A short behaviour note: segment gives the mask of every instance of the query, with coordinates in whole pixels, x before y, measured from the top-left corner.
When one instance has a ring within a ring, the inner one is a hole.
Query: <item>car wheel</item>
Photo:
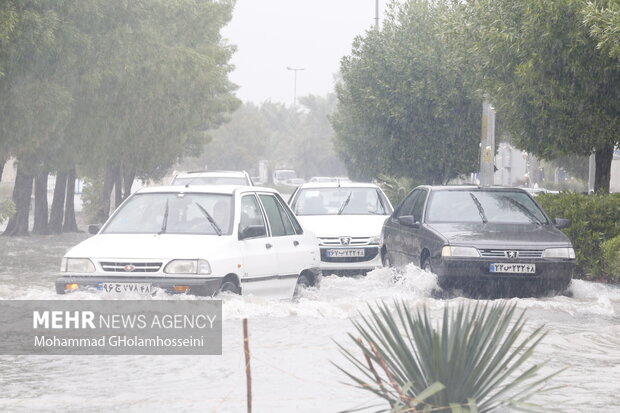
[[[299,296],[303,290],[311,286],[311,283],[307,275],[303,274],[298,277],[293,296],[293,298],[295,298],[299,297]]]
[[[388,251],[386,250],[382,255],[381,259],[383,267],[387,268],[391,268],[393,265],[393,263],[391,259]]]
[[[433,269],[431,263],[431,261],[429,257],[426,257],[423,262],[422,267],[423,270],[427,272],[433,273]]]
[[[234,282],[229,280],[225,280],[221,285],[219,291],[221,293],[225,293],[229,292],[235,294],[240,295],[241,293],[239,286],[235,283]]]

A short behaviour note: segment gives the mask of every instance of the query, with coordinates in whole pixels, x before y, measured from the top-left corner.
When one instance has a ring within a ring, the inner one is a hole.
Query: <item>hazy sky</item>
[[[294,73],[285,68],[305,68],[297,73],[297,97],[309,94],[323,95],[333,90],[334,75],[338,72],[340,57],[350,54],[352,41],[356,35],[362,34],[374,25],[375,9],[375,0],[237,0],[232,20],[223,32],[224,37],[238,48],[232,60],[237,69],[230,76],[231,80],[240,86],[236,94],[240,99],[257,103],[269,100],[291,104],[293,100],[294,82]],[[380,14],[386,1],[380,0]]]

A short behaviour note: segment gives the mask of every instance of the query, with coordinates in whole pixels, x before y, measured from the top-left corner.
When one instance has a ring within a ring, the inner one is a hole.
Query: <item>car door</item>
[[[251,193],[242,196],[240,202],[240,207],[239,234],[243,233],[244,229],[252,227],[256,233],[252,236],[239,240],[241,252],[243,260],[243,265],[240,271],[240,278],[243,294],[273,295],[269,288],[265,288],[262,283],[268,283],[277,276],[278,267],[277,256],[268,232],[267,223],[263,211],[255,194]]]
[[[274,193],[261,193],[259,198],[264,209],[268,220],[273,248],[276,253],[278,263],[277,276],[277,286],[275,282],[272,288],[277,288],[280,292],[283,298],[288,298],[292,296],[299,275],[304,265],[308,260],[308,252],[302,234],[298,234],[285,209],[280,199]]]
[[[414,201],[413,207],[411,213],[413,219],[417,226],[411,227],[405,226],[404,229],[407,234],[408,259],[415,264],[421,266],[422,264],[420,261],[423,244],[423,231],[422,227],[424,207],[428,192],[426,189],[421,189],[419,194]]]
[[[413,206],[416,200],[421,193],[421,189],[416,188],[404,199],[393,214],[386,222],[384,229],[384,243],[390,258],[392,264],[398,266],[406,265],[407,263],[412,262],[410,252],[410,235],[407,228],[399,222],[399,218],[412,215]]]

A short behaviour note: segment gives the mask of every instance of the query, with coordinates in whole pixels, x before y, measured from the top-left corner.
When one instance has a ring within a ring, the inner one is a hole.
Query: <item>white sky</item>
[[[237,0],[232,20],[222,33],[229,43],[238,46],[232,62],[237,68],[230,75],[231,80],[239,86],[237,96],[244,101],[259,103],[270,100],[292,105],[294,90],[294,72],[286,69],[288,67],[305,69],[297,72],[297,97],[310,94],[325,95],[334,89],[334,75],[338,72],[340,58],[350,54],[352,41],[356,35],[362,34],[374,25],[375,9],[375,0]],[[386,1],[380,0],[380,18]]]

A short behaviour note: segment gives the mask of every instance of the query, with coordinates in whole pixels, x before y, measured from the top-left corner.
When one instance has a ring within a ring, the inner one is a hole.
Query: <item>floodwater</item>
[[[395,283],[391,271],[386,269],[377,270],[362,278],[324,277],[320,290],[307,290],[299,302],[275,301],[251,297],[224,296],[223,356],[0,356],[0,410],[10,412],[52,411],[71,412],[145,411],[154,412],[244,412],[246,408],[245,372],[241,320],[246,316],[249,320],[254,412],[333,412],[376,404],[377,400],[370,394],[346,385],[347,379],[331,363],[347,366],[334,341],[352,348],[348,334],[354,331],[350,320],[379,300],[404,299],[413,305],[426,304],[437,319],[445,305],[454,305],[469,300],[462,298],[443,300],[432,298],[431,290],[437,286],[434,277],[412,266],[405,269],[405,276]],[[545,373],[565,369],[549,383],[557,388],[537,396],[532,402],[546,406],[552,411],[612,412],[620,409],[620,288],[575,280],[572,285],[573,297],[507,300],[526,310],[527,332],[543,324],[548,332],[533,357],[533,362],[549,361]],[[99,299],[99,295],[88,293],[56,296],[53,281],[64,251],[88,236],[84,234],[69,234],[61,236],[0,237],[0,299]],[[196,299],[183,296],[157,296],[152,299]]]

